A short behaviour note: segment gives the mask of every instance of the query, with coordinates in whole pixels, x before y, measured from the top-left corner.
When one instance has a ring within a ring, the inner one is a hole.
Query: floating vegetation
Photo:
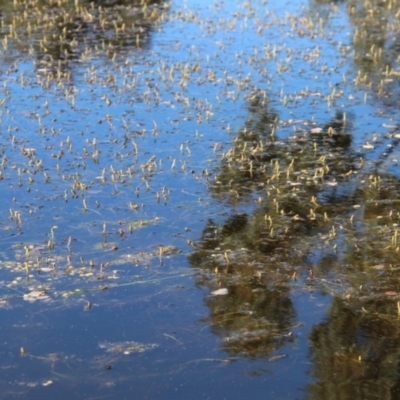
[[[99,343],[99,348],[104,349],[108,352],[113,353],[120,353],[125,355],[129,355],[133,353],[142,353],[148,350],[151,350],[156,348],[160,345],[156,344],[147,344],[132,342],[127,341],[127,342],[114,343],[110,343],[106,342]]]
[[[24,294],[23,299],[31,302],[39,300],[47,300],[51,298],[47,295],[46,290],[34,290],[26,294]]]

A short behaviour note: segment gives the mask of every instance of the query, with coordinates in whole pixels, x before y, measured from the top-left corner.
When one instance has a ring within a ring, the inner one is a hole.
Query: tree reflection
[[[310,339],[311,343],[312,374],[318,381],[308,387],[309,398],[354,398],[358,399],[387,398],[397,398],[399,394],[399,381],[398,358],[400,351],[399,335],[400,331],[399,317],[400,313],[400,289],[398,280],[399,264],[398,265],[399,244],[397,239],[398,233],[399,215],[397,201],[399,197],[399,180],[389,175],[382,174],[369,177],[371,182],[362,190],[357,191],[356,197],[362,205],[356,222],[349,224],[343,247],[338,256],[340,263],[335,270],[347,281],[348,288],[339,295],[335,296],[325,321],[313,328]]]
[[[314,328],[311,337],[312,373],[318,380],[306,390],[310,398],[347,398],[353,393],[360,393],[358,398],[372,398],[384,384],[388,399],[392,390],[397,390],[398,368],[396,359],[399,347],[400,289],[397,276],[399,270],[398,257],[400,249],[400,214],[398,206],[400,195],[400,179],[381,171],[386,155],[381,158],[373,172],[352,148],[352,128],[354,123],[339,110],[331,120],[320,124],[307,123],[289,139],[279,140],[279,131],[282,125],[264,94],[258,92],[250,98],[248,107],[249,117],[245,125],[232,139],[231,146],[222,156],[210,189],[213,196],[232,207],[232,213],[221,223],[209,218],[189,260],[192,266],[198,268],[197,282],[214,290],[219,287],[228,289],[228,296],[207,296],[206,303],[210,310],[209,322],[214,333],[221,338],[221,348],[233,355],[265,357],[294,339],[290,330],[298,322],[295,307],[290,298],[293,284],[332,295],[333,301],[327,320]],[[237,205],[246,205],[246,213],[235,210]]]
[[[400,385],[400,375],[399,364],[400,344],[399,340],[400,290],[398,279],[399,265],[398,261],[399,249],[399,209],[398,205],[400,182],[397,176],[392,176],[386,172],[388,166],[387,159],[377,160],[375,172],[370,175],[360,175],[353,197],[357,208],[352,211],[353,220],[347,222],[340,249],[336,255],[336,263],[332,262],[331,269],[342,278],[341,285],[346,280],[348,287],[335,295],[325,321],[314,327],[310,336],[312,365],[311,373],[317,381],[307,387],[307,394],[310,399],[335,399],[339,398],[370,399],[393,399],[399,397]],[[399,36],[396,22],[400,7],[399,1],[382,2],[376,1],[365,2],[347,1],[347,8],[350,19],[355,28],[353,37],[354,59],[358,72],[357,83],[366,83],[376,90],[383,104],[393,107],[398,105],[398,82]],[[393,139],[391,149],[397,149],[398,140]]]
[[[364,84],[373,88],[385,105],[390,106],[397,102],[399,75],[398,71],[400,50],[399,43],[400,39],[398,25],[398,18],[400,10],[400,2],[396,0],[387,1],[373,0],[369,1],[349,0],[344,2],[350,21],[354,28],[352,35],[353,58],[357,71],[356,84]],[[318,10],[332,2],[324,0],[310,0],[311,8]]]
[[[236,283],[229,283],[229,296],[222,296],[208,297],[205,302],[210,309],[211,315],[207,321],[211,326],[212,332],[223,339],[221,348],[232,355],[255,357],[266,356],[292,339],[292,335],[288,328],[294,324],[295,316],[294,307],[290,299],[287,286],[267,288],[265,279],[249,278]]]
[[[359,158],[351,150],[351,124],[342,112],[337,112],[332,120],[320,126],[312,126],[299,130],[295,136],[287,140],[278,140],[279,126],[278,115],[271,107],[265,94],[257,90],[249,99],[248,108],[249,116],[245,125],[236,135],[229,150],[223,154],[220,164],[216,169],[214,182],[210,189],[213,196],[232,205],[256,203],[250,214],[234,212],[221,224],[209,219],[189,259],[192,265],[200,269],[198,283],[214,289],[219,286],[229,289],[228,296],[210,297],[205,300],[211,311],[209,319],[213,332],[223,338],[222,348],[233,354],[245,354],[255,357],[266,356],[293,338],[290,328],[297,323],[294,305],[290,299],[291,281],[304,273],[309,284],[313,282],[312,261],[316,248],[323,247],[326,241],[333,243],[336,237],[334,232],[337,222],[331,218],[343,216],[354,203],[351,185],[352,175],[359,167]],[[330,255],[331,249],[320,257],[321,265]]]
[[[55,68],[61,71],[66,69],[69,61],[80,60],[89,60],[96,54],[104,54],[111,58],[119,54],[125,54],[135,48],[144,48],[149,47],[152,29],[161,22],[168,7],[168,3],[161,0],[130,1],[122,0],[109,1],[105,0],[91,1],[87,0],[71,1],[61,1],[53,0],[37,2],[27,1],[14,2],[0,1],[2,12],[2,24],[3,28],[0,34],[5,49],[14,48],[18,52],[15,57],[21,57],[21,53],[30,55],[45,64],[40,67]]]
[[[311,358],[313,365],[311,373],[318,380],[307,388],[308,398],[313,399],[345,399],[349,398],[356,399],[393,399],[399,397],[399,368],[400,326],[397,319],[394,315],[391,304],[385,297],[365,296],[355,299],[334,298],[326,321],[313,328],[310,338],[311,344]]]

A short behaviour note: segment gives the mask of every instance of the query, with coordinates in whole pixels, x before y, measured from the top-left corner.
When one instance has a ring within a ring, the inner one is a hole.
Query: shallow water
[[[1,398],[131,398],[224,398],[258,397],[261,392],[274,399],[358,398],[396,397],[398,376],[400,295],[397,278],[399,245],[398,112],[396,100],[399,72],[397,37],[400,27],[395,16],[400,7],[397,1],[365,4],[357,1],[328,4],[322,1],[290,3],[233,1],[204,3],[193,2],[153,2],[17,1],[3,4],[1,38],[0,141],[0,230]]]

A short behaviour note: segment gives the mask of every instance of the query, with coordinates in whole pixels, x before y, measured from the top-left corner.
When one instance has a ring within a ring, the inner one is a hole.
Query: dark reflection
[[[210,324],[212,332],[222,339],[221,348],[232,355],[259,357],[268,355],[293,339],[290,329],[296,322],[296,316],[293,304],[289,296],[289,286],[281,274],[273,271],[268,272],[259,261],[255,260],[249,251],[243,248],[225,253],[215,249],[211,243],[214,239],[208,235],[207,231],[214,228],[214,224],[210,221],[204,233],[205,237],[204,247],[193,253],[189,258],[192,265],[199,268],[203,271],[198,276],[197,283],[215,290],[217,283],[229,291],[227,295],[207,297],[205,301],[210,310],[210,315],[205,321]],[[229,241],[233,234],[225,236]]]
[[[239,282],[228,284],[229,295],[223,296],[211,296],[206,299],[206,304],[210,309],[211,315],[206,321],[210,324],[212,332],[222,339],[222,349],[232,355],[237,355],[253,357],[261,357],[269,354],[293,339],[290,328],[295,323],[295,316],[294,307],[288,295],[288,288],[284,286],[269,288],[265,277],[255,278],[248,277]]]
[[[338,255],[331,249],[318,256],[318,262],[314,265],[316,250],[327,240],[333,243],[336,237],[334,217],[345,215],[356,202],[356,191],[350,184],[352,174],[359,169],[359,157],[351,149],[352,138],[351,134],[352,122],[339,110],[332,119],[326,123],[299,130],[294,137],[284,141],[279,140],[279,122],[277,113],[272,109],[264,93],[258,91],[249,98],[248,108],[249,116],[245,125],[232,140],[232,145],[223,156],[210,189],[213,196],[232,205],[256,203],[255,207],[248,213],[234,211],[222,221],[208,220],[201,237],[194,245],[195,250],[189,257],[190,264],[199,269],[198,284],[208,286],[212,291],[219,287],[228,289],[228,295],[207,297],[206,302],[210,309],[209,322],[214,333],[222,338],[222,348],[231,354],[263,357],[275,351],[293,338],[291,329],[297,322],[296,312],[290,298],[291,282],[299,275],[309,287],[318,286],[312,269],[329,271],[332,265],[339,263]]]
[[[400,270],[399,257],[399,196],[400,182],[398,178],[385,174],[369,175],[367,182],[360,181],[360,187],[355,191],[354,196],[360,206],[354,210],[354,218],[346,223],[342,233],[341,247],[336,253],[336,258],[328,268],[317,270],[325,278],[328,271],[336,277],[333,301],[325,321],[313,328],[310,338],[312,367],[310,372],[317,380],[307,388],[308,398],[313,399],[325,398],[330,399],[344,398],[367,399],[394,399],[399,397],[400,315],[400,288],[398,276]]]
[[[290,297],[294,282],[305,289],[332,295],[334,299],[327,321],[314,329],[311,337],[313,372],[318,381],[307,389],[311,398],[346,398],[354,391],[360,394],[358,398],[373,398],[383,383],[389,394],[397,384],[398,323],[400,290],[398,281],[400,242],[400,180],[381,170],[389,155],[385,152],[372,167],[352,147],[352,131],[355,120],[341,111],[337,111],[331,120],[298,128],[294,136],[279,141],[280,128],[284,127],[264,94],[257,92],[249,98],[247,123],[235,135],[228,150],[223,154],[210,187],[212,195],[232,208],[231,214],[220,219],[209,219],[189,258],[190,264],[198,269],[197,283],[209,288],[211,294],[205,301],[211,313],[207,320],[213,332],[221,338],[221,348],[230,354],[264,358],[294,339],[290,330],[298,323],[295,307]],[[214,291],[223,288],[229,290],[227,295],[212,295]],[[238,205],[245,206],[246,212],[237,211]],[[393,138],[392,145],[397,146],[397,139]],[[339,392],[334,390],[336,385],[340,386]]]
[[[118,55],[129,53],[132,49],[149,47],[153,28],[162,22],[169,7],[169,2],[161,0],[117,0],[113,1],[103,0],[92,1],[86,0],[78,0],[64,1],[52,0],[37,2],[26,1],[14,2],[0,1],[0,7],[2,11],[1,19],[3,27],[0,33],[0,37],[6,50],[17,50],[16,57],[20,58],[22,54],[28,54],[40,61],[39,67],[53,69],[62,72],[67,68],[70,61],[88,61],[100,54],[105,55],[112,59]]]
[[[399,68],[400,38],[396,23],[399,14],[400,4],[398,0],[385,1],[377,0],[366,1],[354,0],[333,2],[337,5],[346,9],[350,22],[353,26],[352,39],[352,47],[354,63],[357,69],[357,76],[354,82],[358,85],[366,85],[372,88],[386,106],[397,106],[400,87],[398,68]],[[323,0],[310,0],[311,8],[316,11],[317,18],[323,17],[329,18],[330,13],[321,13],[331,1]]]
[[[270,187],[277,187],[292,195],[282,196],[285,203],[284,212],[288,213],[303,214],[309,211],[309,206],[296,194],[300,191],[302,195],[316,195],[326,189],[317,184],[328,178],[341,179],[343,175],[356,169],[355,156],[349,149],[352,140],[351,136],[352,122],[347,120],[345,114],[338,111],[333,119],[321,127],[316,127],[310,130],[301,130],[290,140],[285,142],[277,140],[275,136],[278,118],[276,113],[270,108],[268,103],[257,98],[253,97],[249,107],[250,116],[245,126],[235,138],[233,146],[224,154],[216,175],[215,185],[211,189],[213,194],[219,198],[229,198],[232,204],[245,200],[255,193],[263,193],[269,184],[276,183]],[[304,168],[304,176],[294,173],[295,169],[294,163],[298,169]],[[302,210],[290,210],[291,204],[295,209],[297,204],[300,208],[307,207]],[[303,187],[297,190],[293,187]]]
[[[290,327],[294,325],[296,318],[294,307],[289,297],[289,287],[278,274],[271,273],[276,276],[274,281],[255,261],[251,262],[252,256],[243,250],[234,253],[230,252],[228,256],[233,258],[227,264],[223,254],[217,251],[206,253],[200,251],[193,254],[190,258],[191,265],[202,268],[203,272],[198,275],[198,284],[214,289],[221,287],[228,289],[228,295],[207,297],[205,301],[210,310],[210,315],[206,321],[210,324],[212,332],[222,339],[221,347],[231,355],[238,355],[256,357],[266,356],[292,339]]]
[[[326,321],[313,328],[310,338],[311,345],[312,375],[318,380],[313,384],[307,388],[308,399],[336,399],[341,398],[364,399],[397,399],[399,395],[400,326],[398,320],[393,311],[396,307],[396,301],[389,301],[384,297],[374,296],[370,294],[354,299],[348,299],[334,298]]]
[[[255,93],[249,100],[248,106],[249,116],[244,128],[236,135],[234,145],[224,155],[218,170],[217,183],[212,189],[216,197],[220,192],[224,198],[227,193],[231,193],[231,197],[234,204],[237,200],[234,198],[240,198],[249,194],[260,184],[263,179],[266,165],[272,160],[276,158],[278,150],[275,145],[273,134],[276,128],[278,117],[276,113],[270,106],[269,102],[264,93],[260,91]]]
[[[390,56],[390,43],[391,39],[390,28],[390,21],[393,17],[391,8],[395,2],[390,2],[390,5],[380,1],[365,2],[355,1],[348,1],[348,10],[351,22],[355,26],[356,30],[353,38],[354,58],[356,64],[362,74],[370,75],[370,78],[379,78],[375,75],[382,73],[382,68],[386,67],[391,68],[394,58]]]

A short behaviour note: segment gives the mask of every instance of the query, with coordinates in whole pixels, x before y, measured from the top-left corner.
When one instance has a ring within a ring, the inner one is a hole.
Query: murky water
[[[2,3],[0,38],[1,63],[0,114],[0,235],[1,397],[6,398],[196,398],[258,398],[261,394],[273,399],[397,398],[400,345],[399,232],[399,143],[398,110],[400,2],[301,2],[255,1],[205,2],[20,0]]]

